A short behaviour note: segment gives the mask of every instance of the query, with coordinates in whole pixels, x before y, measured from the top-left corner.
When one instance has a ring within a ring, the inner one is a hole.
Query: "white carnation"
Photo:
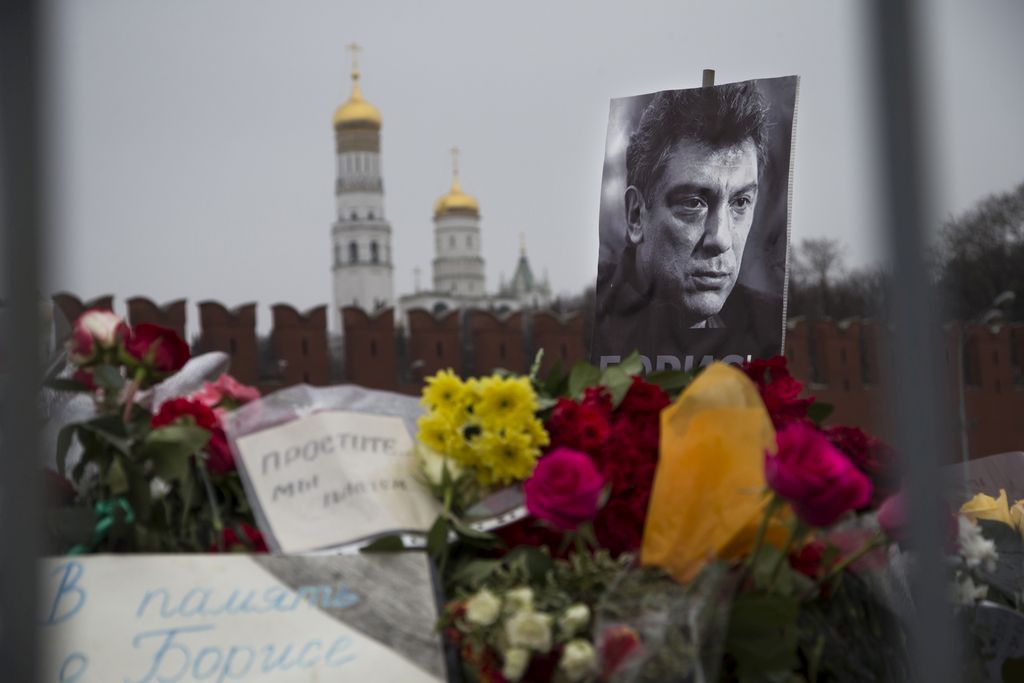
[[[506,621],[506,634],[510,645],[514,647],[521,647],[544,653],[550,651],[552,638],[552,616],[547,614],[535,612],[519,612]]]
[[[504,596],[505,604],[505,613],[512,614],[523,611],[528,612],[533,611],[533,603],[534,595],[532,590],[528,587],[520,587],[507,591]]]
[[[576,683],[584,680],[596,672],[596,661],[594,649],[590,642],[582,639],[575,639],[568,642],[565,646],[559,663],[559,667],[570,683]]]
[[[500,598],[487,589],[483,589],[471,597],[466,604],[466,619],[471,623],[482,626],[488,626],[494,623],[497,619],[500,613],[502,604]]]
[[[579,603],[569,606],[558,620],[559,627],[563,635],[567,637],[571,637],[588,625],[590,618],[590,609],[584,604]]]
[[[502,676],[509,681],[513,683],[520,680],[524,674],[529,664],[531,656],[530,652],[523,648],[513,647],[505,652],[502,672]]]
[[[984,565],[985,569],[990,572],[995,570],[998,555],[994,541],[984,538],[980,526],[963,516],[958,517],[959,527],[958,537],[960,549],[960,554],[963,558],[967,567],[974,568]]]
[[[954,593],[953,598],[956,603],[966,605],[973,605],[979,601],[985,599],[988,593],[988,586],[984,584],[976,585],[971,577],[968,576],[958,581],[954,584]]]

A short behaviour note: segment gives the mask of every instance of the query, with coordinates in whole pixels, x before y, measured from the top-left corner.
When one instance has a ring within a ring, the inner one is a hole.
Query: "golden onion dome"
[[[477,215],[479,214],[479,204],[475,198],[462,191],[460,187],[457,179],[455,179],[449,192],[438,198],[434,206],[434,216],[437,217],[451,213],[471,213]]]
[[[369,127],[380,128],[382,124],[382,117],[378,109],[362,97],[359,82],[360,75],[354,55],[359,46],[351,46],[353,50],[353,63],[351,75],[352,81],[352,90],[350,98],[336,109],[333,118],[333,124],[334,128],[345,127]]]
[[[459,180],[458,171],[458,149],[453,147],[453,174],[451,188],[447,193],[438,198],[434,205],[434,218],[454,213],[470,214],[478,217],[480,210],[479,203],[474,197],[462,191]]]

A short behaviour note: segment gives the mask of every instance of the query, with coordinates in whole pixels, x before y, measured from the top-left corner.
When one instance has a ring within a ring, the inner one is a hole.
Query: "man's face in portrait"
[[[748,138],[734,145],[714,147],[690,137],[676,142],[668,151],[668,159],[646,197],[635,187],[627,188],[626,207],[629,238],[636,244],[637,268],[644,281],[652,283],[656,303],[678,309],[688,326],[700,326],[710,317],[719,313],[737,281],[745,244],[751,227],[758,190],[758,155],[754,141]]]

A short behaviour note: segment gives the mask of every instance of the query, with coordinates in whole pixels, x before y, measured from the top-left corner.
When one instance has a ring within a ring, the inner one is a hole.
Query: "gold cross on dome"
[[[452,167],[453,177],[457,179],[459,172],[459,157],[460,151],[458,146],[454,146],[450,149],[452,156]]]
[[[353,42],[346,47],[351,52],[352,56],[352,65],[353,71],[358,70],[358,54],[363,48],[357,43]]]

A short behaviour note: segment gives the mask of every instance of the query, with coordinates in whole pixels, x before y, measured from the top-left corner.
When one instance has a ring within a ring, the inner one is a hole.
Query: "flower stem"
[[[773,493],[771,499],[766,507],[758,530],[753,548],[745,563],[746,573],[754,566],[754,563],[762,547],[767,528],[771,518],[782,503],[781,499]]]
[[[195,465],[203,482],[210,505],[211,520],[219,553],[224,551],[223,528],[224,528],[212,483],[210,480],[203,460],[197,457]]]
[[[145,378],[145,370],[140,367],[136,372],[132,380],[127,387],[124,400],[124,405],[122,418],[125,424],[129,423],[132,410],[134,403],[134,397]]]
[[[803,536],[805,529],[805,525],[797,518],[794,519],[790,527],[790,532],[786,542],[779,555],[776,559],[769,576],[769,587],[774,586],[777,577],[783,563],[787,561],[789,553],[798,538]]]

